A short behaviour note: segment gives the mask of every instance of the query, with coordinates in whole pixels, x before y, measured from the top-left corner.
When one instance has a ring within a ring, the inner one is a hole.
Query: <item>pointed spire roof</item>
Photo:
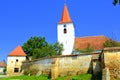
[[[68,23],[72,22],[72,21],[69,14],[66,4],[64,4],[64,7],[61,19],[62,20],[58,23],[62,24],[64,23]]]
[[[26,56],[26,55],[21,46],[17,46],[12,52],[7,55],[9,56]]]

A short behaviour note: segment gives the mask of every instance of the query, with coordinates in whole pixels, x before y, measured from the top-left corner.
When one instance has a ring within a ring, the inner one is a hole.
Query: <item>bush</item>
[[[109,40],[108,40],[102,45],[105,47],[120,47],[120,43],[115,41],[111,39]]]
[[[3,71],[4,73],[5,75],[6,73],[6,66]]]
[[[37,74],[39,70],[33,69],[32,70],[28,69],[30,70],[25,70],[24,73],[24,75],[29,75],[27,76],[36,75]]]
[[[85,53],[89,53],[94,51],[94,49],[89,45],[91,44],[87,44],[87,45],[86,49],[82,50],[76,49],[76,52]]]

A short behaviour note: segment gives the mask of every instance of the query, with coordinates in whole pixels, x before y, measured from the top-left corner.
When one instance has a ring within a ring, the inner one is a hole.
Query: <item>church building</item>
[[[65,3],[64,5],[64,9],[63,10],[61,19],[59,23],[58,24],[57,28],[58,36],[57,35],[58,39],[58,42],[62,44],[63,44],[63,48],[62,55],[67,55],[76,54],[75,51],[75,50],[79,49],[80,50],[85,50],[89,44],[90,49],[91,48],[96,52],[101,52],[103,48],[103,43],[104,45],[105,41],[109,40],[111,38],[108,38],[102,35],[103,36],[95,36],[79,37],[75,37],[75,29],[74,24],[71,18],[67,7]]]

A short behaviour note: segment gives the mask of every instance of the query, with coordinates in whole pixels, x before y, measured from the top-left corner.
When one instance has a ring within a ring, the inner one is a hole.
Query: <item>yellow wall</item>
[[[7,76],[14,76],[22,74],[20,73],[22,64],[22,62],[26,60],[26,57],[22,57],[18,56],[14,57],[16,56],[12,57],[14,56],[8,56],[7,63]],[[19,68],[19,72],[14,72],[14,68]],[[15,60],[18,59],[18,62]]]
[[[104,67],[105,67],[109,68],[110,72],[111,78],[117,77],[120,78],[120,51],[116,50],[112,51],[104,51],[104,56],[103,54],[104,58]]]

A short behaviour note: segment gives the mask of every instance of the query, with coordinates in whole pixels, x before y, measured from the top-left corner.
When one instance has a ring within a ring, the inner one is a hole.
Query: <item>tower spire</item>
[[[65,23],[69,23],[72,22],[72,21],[69,14],[66,4],[64,4],[64,9],[63,10],[61,19],[59,23],[61,24]]]

